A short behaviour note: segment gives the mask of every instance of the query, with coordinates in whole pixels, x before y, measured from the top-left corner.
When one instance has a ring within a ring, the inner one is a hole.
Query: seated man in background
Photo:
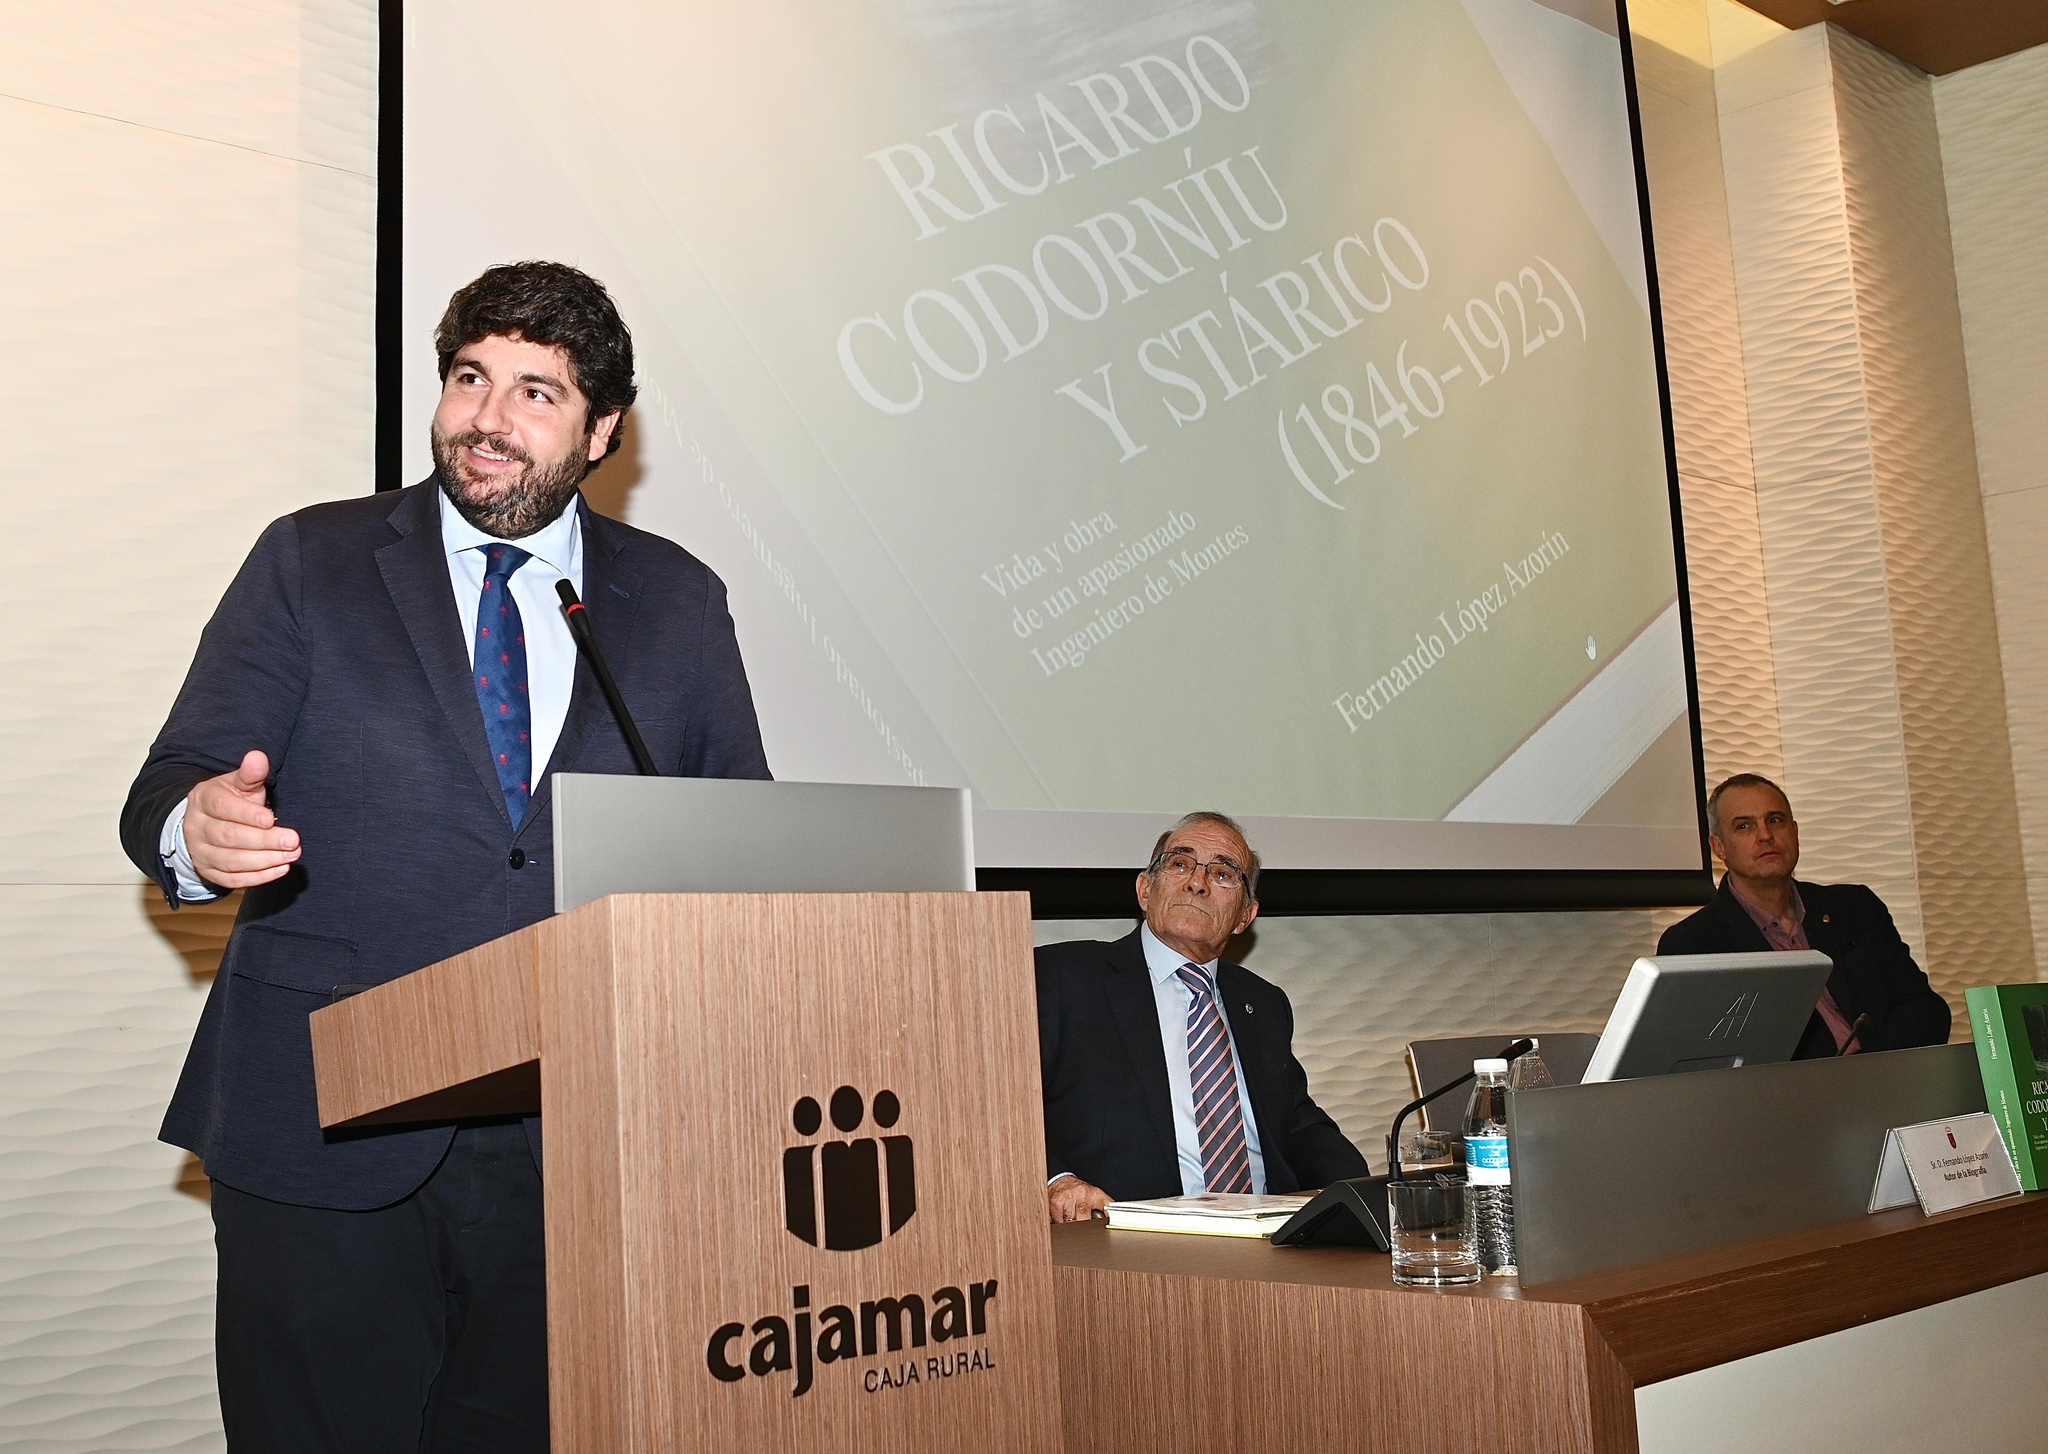
[[[1291,1051],[1292,1011],[1285,992],[1240,966],[1220,961],[1223,949],[1256,918],[1258,861],[1235,822],[1220,814],[1197,811],[1161,836],[1135,887],[1145,923],[1117,942],[1077,941],[1040,947],[1036,959],[1050,1215],[1054,1222],[1083,1221],[1111,1201],[1216,1192],[1286,1193],[1369,1174],[1363,1157],[1308,1094],[1306,1073]]]
[[[1658,944],[1659,955],[1815,949],[1833,960],[1833,972],[1794,1056],[1795,1060],[1946,1043],[1952,1012],[1912,957],[1879,896],[1860,884],[1826,886],[1793,880],[1799,854],[1798,827],[1784,793],[1770,779],[1739,773],[1716,786],[1708,801],[1710,842],[1727,869],[1714,901],[1664,932]]]

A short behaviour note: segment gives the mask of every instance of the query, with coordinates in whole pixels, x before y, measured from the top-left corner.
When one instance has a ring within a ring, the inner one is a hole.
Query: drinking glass
[[[1411,1171],[1410,1176],[1387,1182],[1394,1280],[1397,1285],[1440,1287],[1477,1283],[1481,1275],[1476,1242],[1473,1202],[1463,1176],[1440,1171]]]
[[[1460,1178],[1464,1177],[1464,1151],[1462,1134],[1456,1131],[1415,1128],[1404,1131],[1400,1139],[1401,1168],[1405,1174],[1424,1175],[1434,1172],[1442,1172]]]

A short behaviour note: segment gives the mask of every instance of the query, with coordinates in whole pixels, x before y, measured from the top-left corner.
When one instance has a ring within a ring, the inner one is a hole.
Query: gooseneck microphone
[[[1391,1249],[1392,1221],[1389,1210],[1388,1184],[1407,1180],[1398,1155],[1401,1124],[1410,1113],[1475,1078],[1469,1072],[1405,1106],[1395,1118],[1388,1137],[1389,1170],[1386,1176],[1339,1179],[1326,1186],[1270,1237],[1274,1246],[1365,1246],[1384,1253]],[[1535,1048],[1535,1041],[1524,1038],[1506,1045],[1496,1058],[1512,1060]]]
[[[1387,1138],[1389,1169],[1388,1180],[1405,1180],[1399,1156],[1399,1137],[1402,1123],[1408,1115],[1450,1091],[1466,1084],[1475,1078],[1476,1071],[1469,1071],[1464,1074],[1410,1103],[1397,1113]],[[1518,1058],[1536,1047],[1535,1040],[1525,1038],[1513,1041],[1503,1048],[1496,1058],[1508,1061]]]
[[[562,613],[581,654],[591,667],[612,712],[622,731],[640,774],[648,776],[661,775],[633,719],[596,642],[586,609],[572,584],[566,578],[556,581],[556,590],[561,602]]]

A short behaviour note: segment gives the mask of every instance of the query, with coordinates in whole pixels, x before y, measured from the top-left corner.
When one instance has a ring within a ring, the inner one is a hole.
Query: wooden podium
[[[322,1126],[336,1128],[537,1111],[543,1116],[551,1413],[555,1454],[646,1454],[687,1448],[767,1450],[1058,1450],[1060,1410],[1028,908],[1024,894],[619,895],[587,905],[316,1012],[311,1018]]]

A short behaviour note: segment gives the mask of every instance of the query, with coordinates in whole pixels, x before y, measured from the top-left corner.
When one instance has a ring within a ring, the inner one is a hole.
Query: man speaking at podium
[[[1160,836],[1135,889],[1146,922],[1135,932],[1116,942],[1078,941],[1040,947],[1036,960],[1050,1216],[1054,1222],[1084,1221],[1110,1201],[1214,1192],[1292,1192],[1369,1174],[1364,1158],[1308,1094],[1306,1073],[1291,1051],[1292,1009],[1283,990],[1220,955],[1256,919],[1258,860],[1235,822],[1221,814],[1197,811]]]
[[[554,586],[566,578],[585,600],[596,639],[663,773],[764,779],[769,774],[721,581],[677,545],[592,513],[577,486],[617,446],[635,392],[631,336],[600,283],[559,263],[523,263],[490,269],[452,298],[434,339],[444,388],[431,425],[435,476],[407,490],[309,507],[266,528],[205,630],[185,683],[130,793],[121,823],[125,849],[175,905],[247,891],[160,1134],[199,1155],[210,1175],[219,1264],[216,1349],[223,1417],[231,1449],[251,1451],[545,1450],[549,1439],[537,1121],[323,1135],[317,1120],[308,1016],[322,1006],[536,922],[552,912],[551,774],[633,772],[627,741],[569,636]]]

